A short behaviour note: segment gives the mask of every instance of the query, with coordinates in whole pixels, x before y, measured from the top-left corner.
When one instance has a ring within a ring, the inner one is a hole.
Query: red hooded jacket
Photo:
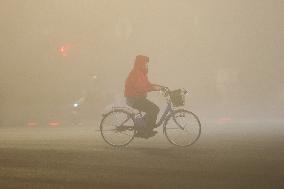
[[[147,76],[148,70],[146,66],[147,62],[148,64],[149,59],[148,57],[140,55],[139,54],[136,58],[134,66],[132,70],[129,74],[126,80],[125,85],[125,89],[124,93],[125,97],[144,97],[148,94],[146,93],[152,90],[152,85],[149,81]]]

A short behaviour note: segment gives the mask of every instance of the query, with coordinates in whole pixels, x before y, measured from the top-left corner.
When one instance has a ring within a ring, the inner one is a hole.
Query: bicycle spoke
[[[113,146],[123,146],[128,144],[134,137],[134,131],[135,133],[134,127],[134,123],[132,118],[131,115],[126,112],[122,110],[115,110],[106,115],[106,116],[102,121],[100,125],[101,134],[102,134],[104,140],[108,143]]]
[[[120,133],[118,134],[121,134],[126,135],[131,137],[131,135],[127,133],[118,132]]]
[[[103,129],[103,131],[116,131],[118,129],[114,128],[105,128],[107,129]]]
[[[200,129],[199,120],[190,112],[182,110],[178,110],[183,112],[179,112],[170,119],[166,126],[166,133],[165,133],[168,140],[173,144],[180,146],[188,146],[192,144],[199,138],[200,134]]]
[[[179,128],[166,128],[170,130],[172,129],[173,131],[173,129],[182,130]]]

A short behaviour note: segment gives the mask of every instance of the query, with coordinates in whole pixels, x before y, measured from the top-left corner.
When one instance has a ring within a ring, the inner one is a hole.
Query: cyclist
[[[137,55],[134,64],[133,68],[129,74],[125,82],[125,89],[124,94],[126,98],[126,103],[130,106],[140,111],[145,112],[144,120],[145,120],[147,127],[143,130],[144,132],[141,131],[136,135],[141,136],[146,135],[150,136],[154,136],[157,132],[152,130],[155,126],[157,118],[159,111],[159,107],[155,104],[147,99],[147,93],[151,91],[158,91],[162,89],[162,86],[155,84],[150,83],[148,79],[148,69],[149,57],[142,55]]]

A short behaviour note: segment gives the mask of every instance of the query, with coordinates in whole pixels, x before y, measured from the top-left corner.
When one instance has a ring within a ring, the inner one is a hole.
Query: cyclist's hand
[[[154,91],[161,91],[163,87],[163,86],[158,85],[154,84],[153,83],[152,87]]]

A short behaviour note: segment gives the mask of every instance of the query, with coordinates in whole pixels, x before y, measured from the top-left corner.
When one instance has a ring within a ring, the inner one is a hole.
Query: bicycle
[[[160,119],[156,124],[155,129],[163,125],[163,133],[171,144],[178,146],[185,147],[191,146],[193,144],[198,140],[201,134],[201,124],[197,115],[192,112],[185,109],[179,108],[185,104],[185,95],[188,94],[188,90],[180,89],[172,91],[165,87],[160,90],[167,101],[167,106]],[[113,107],[112,110],[104,114],[102,119],[100,123],[100,131],[104,141],[112,146],[117,147],[122,147],[127,145],[134,139],[136,134],[145,125],[141,111],[135,113],[131,108],[125,107]],[[189,122],[185,123],[186,119],[189,119]],[[117,135],[115,137],[111,135],[112,133]],[[185,135],[185,139],[183,138]]]

